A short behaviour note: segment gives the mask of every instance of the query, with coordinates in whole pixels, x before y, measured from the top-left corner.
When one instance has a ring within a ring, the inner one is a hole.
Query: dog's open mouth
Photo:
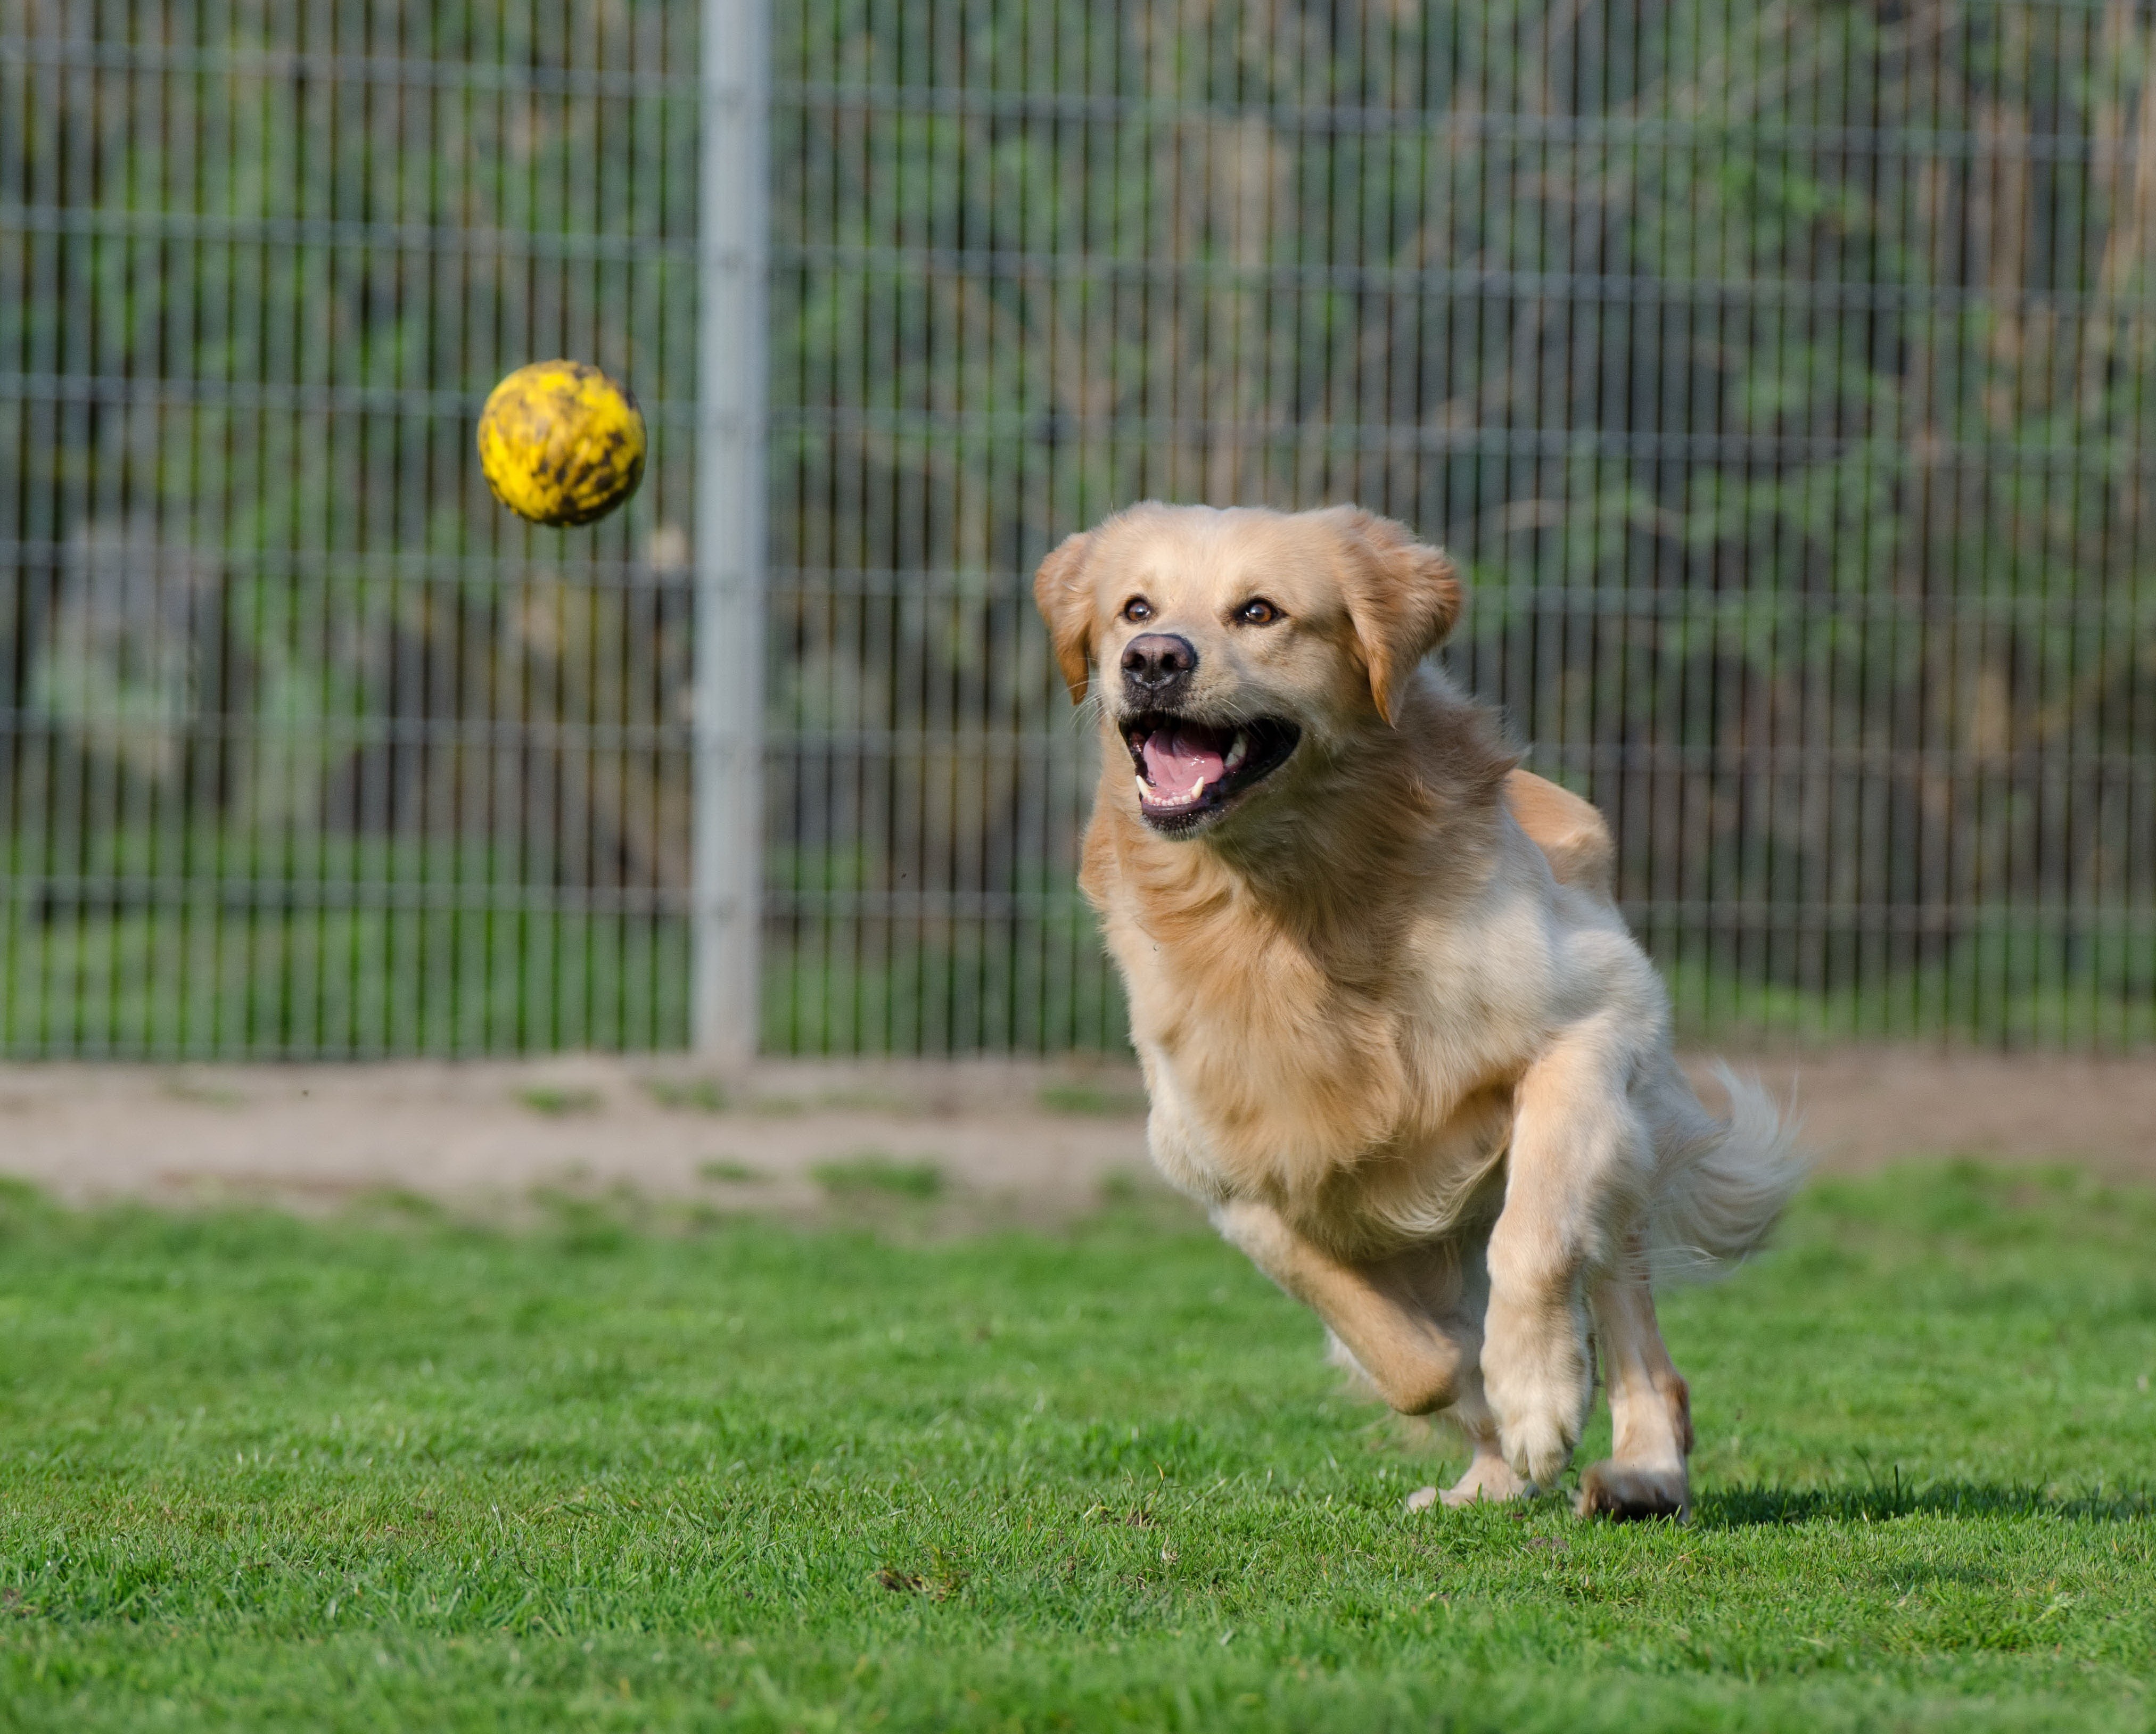
[[[1300,742],[1301,729],[1283,719],[1261,719],[1235,724],[1212,725],[1165,713],[1148,712],[1126,721],[1122,731],[1137,772],[1141,813],[1155,829],[1172,833],[1190,829],[1285,763]]]

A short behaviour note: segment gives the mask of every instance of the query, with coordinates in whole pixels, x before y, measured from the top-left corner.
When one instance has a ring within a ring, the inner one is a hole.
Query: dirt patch
[[[2007,1054],[1879,1047],[1824,1051],[1799,1057],[1741,1063],[1784,1100],[1794,1101],[1808,1144],[1824,1167],[1853,1170],[1912,1157],[1967,1156],[2005,1162],[2065,1162],[2122,1178],[2156,1178],[2156,1055],[2096,1058],[2035,1054]],[[1704,1064],[1691,1068],[1709,1101],[1717,1099]]]
[[[1131,1075],[1044,1065],[960,1063],[934,1066],[773,1065],[726,1080],[675,1063],[578,1056],[525,1063],[182,1067],[41,1064],[0,1067],[0,1169],[74,1202],[130,1196],[171,1202],[249,1197],[312,1209],[388,1189],[480,1208],[521,1198],[538,1187],[584,1193],[627,1188],[645,1196],[793,1212],[888,1192],[901,1200],[947,1192],[1018,1219],[1056,1219],[1096,1206],[1108,1180],[1143,1173],[1147,1163]]]
[[[1132,1069],[1040,1063],[764,1064],[744,1077],[718,1078],[681,1061],[577,1056],[528,1063],[183,1067],[38,1065],[0,1067],[0,1170],[76,1202],[123,1196],[174,1202],[241,1196],[316,1210],[384,1189],[479,1207],[521,1198],[543,1187],[700,1200],[724,1208],[798,1211],[889,1195],[896,1206],[935,1194],[967,1199],[1015,1220],[1062,1219],[1147,1173],[1140,1082]],[[1966,1153],[1999,1160],[2072,1162],[2118,1176],[2156,1177],[2156,1061],[1865,1049],[1750,1064],[1772,1090],[1794,1098],[1823,1167],[1859,1168],[1904,1156]]]

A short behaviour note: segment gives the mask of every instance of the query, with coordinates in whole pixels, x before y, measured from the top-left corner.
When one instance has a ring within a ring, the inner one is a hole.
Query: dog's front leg
[[[1316,1311],[1391,1408],[1405,1413],[1424,1414],[1451,1406],[1473,1381],[1474,1341],[1456,1336],[1421,1306],[1403,1274],[1379,1266],[1352,1265],[1336,1257],[1298,1233],[1273,1208],[1259,1202],[1234,1201],[1215,1207],[1212,1218],[1224,1238],[1247,1254],[1279,1286]]]
[[[1517,1474],[1545,1490],[1560,1478],[1580,1437],[1593,1392],[1584,1283],[1589,1273],[1609,1266],[1648,1182],[1651,1146],[1626,1096],[1634,1044],[1615,1018],[1603,1016],[1568,1029],[1523,1076],[1517,1091],[1505,1201],[1488,1247],[1491,1291],[1481,1357],[1486,1391],[1497,1418],[1502,1455]]]

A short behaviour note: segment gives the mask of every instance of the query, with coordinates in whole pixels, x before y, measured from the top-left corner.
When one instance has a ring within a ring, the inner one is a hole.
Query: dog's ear
[[[1091,531],[1070,535],[1043,560],[1035,576],[1034,593],[1037,607],[1048,627],[1057,664],[1075,704],[1082,701],[1089,688],[1094,596],[1084,574],[1091,541]]]
[[[1421,660],[1449,635],[1461,613],[1462,594],[1453,562],[1440,550],[1416,540],[1405,526],[1359,508],[1337,508],[1341,527],[1351,545],[1343,578],[1347,604],[1377,708],[1388,724],[1393,723],[1401,689]]]

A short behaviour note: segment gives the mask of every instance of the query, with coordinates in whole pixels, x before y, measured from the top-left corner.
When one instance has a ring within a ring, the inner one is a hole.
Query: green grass
[[[846,1158],[819,1163],[811,1169],[812,1177],[826,1192],[841,1197],[880,1194],[917,1202],[933,1200],[944,1191],[945,1181],[942,1171],[932,1160],[902,1161],[876,1152],[862,1152]]]
[[[699,1177],[707,1181],[722,1183],[754,1183],[764,1182],[770,1177],[766,1171],[737,1158],[718,1157],[699,1163],[696,1171]]]
[[[596,1112],[604,1106],[604,1098],[599,1091],[589,1088],[534,1085],[515,1091],[516,1100],[529,1110],[547,1117],[559,1117]]]
[[[596,916],[519,909],[234,911],[211,901],[110,916],[73,911],[41,921],[19,887],[35,888],[35,876],[0,879],[0,1054],[10,1058],[283,1059],[315,1056],[470,1055],[588,1049],[640,1051],[679,1049],[688,1043],[686,926],[674,918]],[[526,888],[478,884],[471,890],[516,903]],[[295,870],[295,894],[304,905],[309,876]]]
[[[263,857],[208,835],[195,839],[193,860],[291,890],[295,908],[228,907],[211,895],[118,913],[73,903],[39,911],[44,869],[0,840],[0,1056],[187,1059],[682,1050],[689,1045],[686,926],[675,916],[606,916],[535,908],[525,869],[480,847],[408,849],[344,839],[301,860]],[[1722,1050],[1912,1040],[2101,1052],[2134,1051],[2156,1043],[2156,942],[2129,916],[2091,926],[2077,941],[2001,917],[1920,966],[1856,952],[1849,936],[1816,943],[1809,975],[1792,958],[1738,960],[1709,936],[1676,929],[1641,931],[1670,986],[1681,1039]],[[881,955],[842,921],[769,938],[762,974],[762,1050],[772,1054],[1129,1053],[1125,1007],[1088,915],[1058,892],[1058,911],[998,939],[984,929],[948,944],[903,943]],[[355,911],[311,905],[316,890],[350,880],[459,887],[503,906]],[[1044,1086],[1040,1106],[1070,1114],[1142,1112],[1141,1096],[1075,1079]],[[145,835],[85,858],[81,870],[101,875],[175,872]],[[656,1078],[645,1087],[666,1108],[721,1112],[730,1104],[716,1080]]]
[[[720,1081],[707,1078],[675,1078],[656,1077],[644,1080],[644,1089],[654,1102],[662,1108],[716,1114],[725,1112],[730,1106],[730,1094]]]
[[[1050,1112],[1074,1115],[1129,1116],[1143,1115],[1147,1101],[1143,1091],[1127,1087],[1118,1088],[1090,1081],[1057,1081],[1043,1085],[1037,1093],[1038,1106]]]
[[[2059,1176],[2002,1177],[1957,1167],[1816,1188],[1774,1255],[1723,1287],[1676,1293],[1665,1318],[1697,1397],[1701,1497],[1690,1526],[1581,1524],[1558,1504],[1404,1517],[1402,1496],[1444,1469],[1411,1429],[1339,1393],[1308,1318],[1199,1228],[1139,1199],[1060,1235],[1005,1234],[913,1245],[751,1219],[681,1218],[669,1233],[572,1211],[526,1234],[474,1230],[409,1204],[314,1225],[266,1215],[66,1214],[19,1193],[0,1198],[0,1726],[30,1728],[1481,1729],[2147,1729],[2156,1723],[2156,1199]]]

